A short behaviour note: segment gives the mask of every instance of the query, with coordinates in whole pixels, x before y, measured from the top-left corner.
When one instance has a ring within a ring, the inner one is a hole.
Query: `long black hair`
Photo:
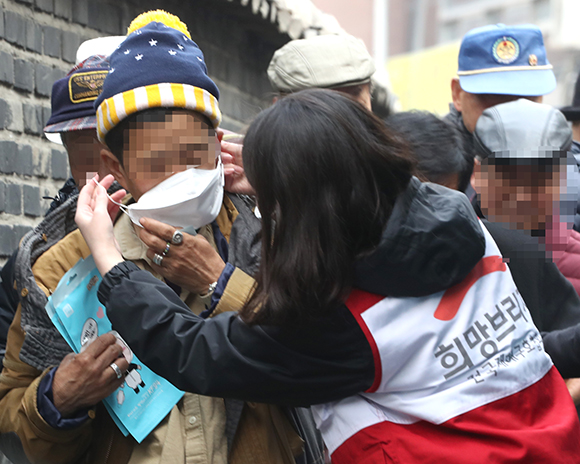
[[[355,101],[337,92],[325,90],[306,90],[285,97],[268,109],[259,114],[248,130],[244,143],[243,156],[247,175],[256,192],[262,219],[262,260],[255,291],[240,313],[250,323],[269,323],[300,322],[311,317],[320,316],[336,307],[349,293],[354,277],[354,262],[357,257],[372,250],[378,243],[396,199],[410,181],[413,163],[407,155],[405,142],[386,128],[383,122]]]

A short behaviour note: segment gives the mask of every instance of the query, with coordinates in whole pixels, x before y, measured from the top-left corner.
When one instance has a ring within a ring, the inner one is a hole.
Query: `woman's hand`
[[[225,186],[225,190],[231,193],[250,195],[255,195],[254,190],[247,179],[244,169],[242,155],[243,145],[241,144],[223,141],[223,132],[218,131],[218,135],[221,145],[221,156],[224,167]]]
[[[116,264],[124,261],[116,246],[116,242],[113,232],[113,224],[112,220],[118,212],[119,206],[109,201],[106,191],[114,181],[113,175],[107,175],[98,186],[95,181],[88,182],[80,192],[76,210],[75,221],[90,249],[98,269],[103,277]],[[125,195],[125,190],[120,190],[112,196],[113,200],[118,201]],[[94,178],[98,181],[98,175]]]
[[[226,265],[219,255],[203,236],[192,236],[183,232],[183,241],[179,245],[171,243],[176,228],[149,218],[142,218],[141,223],[144,228],[138,231],[140,239],[148,246],[147,256],[153,261],[155,254],[162,256],[161,265],[153,264],[155,270],[167,280],[197,294],[203,294],[207,292],[211,284],[217,281]],[[168,250],[163,257],[166,249]]]

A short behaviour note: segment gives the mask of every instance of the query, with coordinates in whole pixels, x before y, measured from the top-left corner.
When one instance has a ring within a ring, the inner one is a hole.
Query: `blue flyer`
[[[129,363],[129,368],[126,374],[124,384],[103,401],[112,418],[125,435],[130,434],[140,443],[166,416],[183,395],[181,391],[143,365],[118,333],[113,331],[104,306],[98,301],[97,292],[101,278],[91,255],[84,260],[82,259],[64,275],[53,294],[49,297],[46,310],[53,323],[76,353],[80,353],[100,335],[111,332],[117,337],[117,343],[123,348],[123,354]]]

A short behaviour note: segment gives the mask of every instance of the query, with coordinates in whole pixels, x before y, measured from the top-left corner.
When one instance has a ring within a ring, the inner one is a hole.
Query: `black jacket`
[[[518,231],[510,230],[484,219],[483,223],[489,231],[504,257],[509,260],[508,264],[515,283],[530,312],[535,325],[541,331],[545,348],[562,376],[567,378],[580,376],[580,299],[573,286],[560,272],[555,264],[547,258],[535,239]]]
[[[363,332],[346,306],[340,305],[333,314],[302,325],[268,326],[249,326],[234,314],[221,314],[207,321],[192,314],[170,288],[130,263],[121,263],[106,275],[99,289],[99,298],[106,307],[111,322],[145,364],[179,388],[201,394],[291,405],[308,405],[337,400],[367,390],[373,383],[375,371],[371,348]],[[485,240],[476,216],[465,196],[436,185],[420,183],[414,178],[407,191],[399,198],[380,245],[374,254],[358,264],[358,281],[365,290],[382,295],[422,295],[442,290],[462,280],[482,257],[485,250]],[[413,276],[413,283],[406,282],[407,276]]]

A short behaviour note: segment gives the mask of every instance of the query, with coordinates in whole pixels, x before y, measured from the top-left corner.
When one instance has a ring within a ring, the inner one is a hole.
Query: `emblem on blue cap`
[[[520,47],[518,43],[514,38],[510,37],[502,37],[497,39],[492,48],[492,52],[495,60],[499,63],[504,64],[510,64],[517,60],[520,52]]]

